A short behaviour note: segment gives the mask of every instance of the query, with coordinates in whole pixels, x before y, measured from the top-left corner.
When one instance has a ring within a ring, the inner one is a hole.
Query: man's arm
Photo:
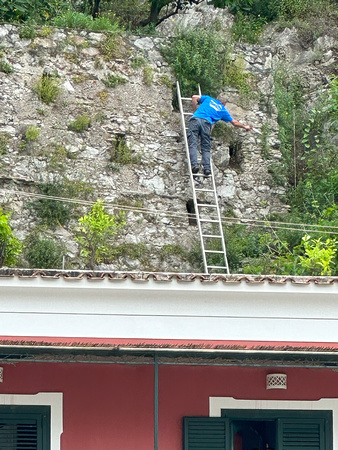
[[[252,128],[248,125],[245,125],[238,121],[233,119],[230,123],[235,127],[241,128],[247,130],[245,131],[250,131],[251,129]]]
[[[199,105],[199,100],[200,102],[201,96],[199,95],[193,95],[192,98],[192,105],[193,111],[194,113],[197,109]]]

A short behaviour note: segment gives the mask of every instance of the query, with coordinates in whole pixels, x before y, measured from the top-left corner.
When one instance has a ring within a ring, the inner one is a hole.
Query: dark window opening
[[[234,420],[232,423],[232,428],[233,450],[273,450],[276,446],[276,421],[253,421],[249,420],[245,421],[238,421]]]
[[[229,146],[229,157],[230,155],[229,163],[229,167],[234,169],[241,170],[242,170],[241,163],[242,165],[243,160],[242,145],[241,141],[232,141]]]
[[[186,208],[188,213],[188,217],[189,225],[193,226],[197,225],[197,221],[195,215],[195,210],[194,203],[193,199],[189,199],[186,203]]]

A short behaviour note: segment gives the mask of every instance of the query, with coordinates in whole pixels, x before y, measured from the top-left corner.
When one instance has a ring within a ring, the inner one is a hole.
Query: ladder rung
[[[213,235],[203,234],[200,236],[207,238],[222,238],[222,235]]]
[[[214,192],[214,190],[210,189],[203,189],[195,188],[196,191],[205,192]]]
[[[201,222],[206,222],[215,223],[219,223],[219,222],[218,220],[206,219],[200,219]]]
[[[207,268],[211,268],[222,269],[229,269],[225,266],[211,266],[207,265]]]
[[[192,113],[187,113],[183,112],[183,115],[188,115],[192,116],[194,114]]]
[[[207,250],[204,250],[206,254],[207,253],[223,254],[226,252],[222,251]]]
[[[181,97],[181,100],[190,100],[191,102],[192,98],[190,97],[191,98],[187,98]]]
[[[200,207],[204,207],[217,208],[217,205],[213,204],[201,204],[197,203],[197,206]]]

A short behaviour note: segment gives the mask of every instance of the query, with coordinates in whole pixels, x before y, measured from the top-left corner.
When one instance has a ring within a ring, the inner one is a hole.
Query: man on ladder
[[[221,93],[216,99],[206,95],[192,95],[192,102],[194,113],[190,119],[188,129],[187,135],[189,150],[190,161],[193,174],[197,174],[199,171],[197,153],[200,136],[201,142],[202,163],[204,170],[204,175],[207,177],[211,175],[210,159],[211,139],[210,135],[214,124],[221,120],[231,123],[233,126],[250,131],[251,127],[243,124],[233,118],[225,107],[227,100],[225,94]]]

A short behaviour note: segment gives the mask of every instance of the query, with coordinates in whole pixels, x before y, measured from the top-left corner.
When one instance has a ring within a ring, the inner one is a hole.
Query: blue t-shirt
[[[206,95],[202,95],[200,101],[200,105],[193,115],[193,117],[197,117],[202,118],[208,120],[212,125],[220,120],[227,122],[231,122],[233,119],[230,114],[221,102],[218,100]]]

